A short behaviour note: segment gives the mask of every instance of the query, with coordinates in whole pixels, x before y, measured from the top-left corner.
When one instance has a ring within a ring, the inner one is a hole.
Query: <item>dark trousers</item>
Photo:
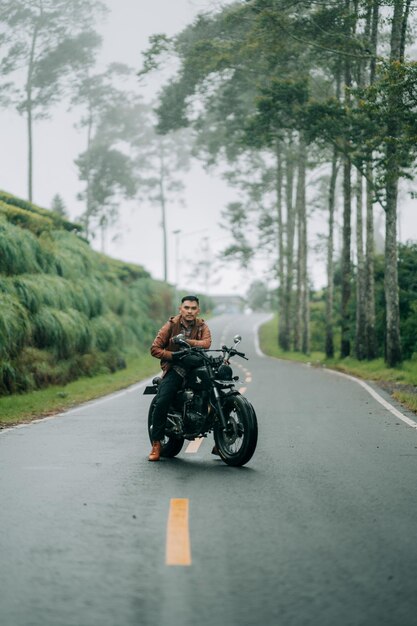
[[[167,418],[167,414],[170,406],[175,396],[177,391],[181,388],[183,380],[182,376],[172,369],[170,369],[163,378],[159,386],[156,398],[156,402],[154,408],[152,416],[152,441],[159,441],[163,440]]]

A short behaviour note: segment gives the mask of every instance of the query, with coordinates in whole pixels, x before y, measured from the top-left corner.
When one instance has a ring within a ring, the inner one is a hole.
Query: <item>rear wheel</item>
[[[161,452],[162,457],[170,458],[175,457],[181,450],[184,443],[184,439],[179,437],[169,436],[165,435],[163,440],[161,440],[162,447]],[[148,413],[148,435],[151,443],[153,442],[152,433],[152,417],[153,411],[156,401],[156,395],[152,401]]]
[[[214,437],[216,446],[223,461],[229,465],[234,466],[241,466],[247,463],[251,458],[256,448],[258,433],[257,420],[255,412],[251,404],[247,399],[240,395],[233,395],[225,400],[222,408],[227,424],[226,430],[223,429],[219,421],[216,422],[214,430]]]

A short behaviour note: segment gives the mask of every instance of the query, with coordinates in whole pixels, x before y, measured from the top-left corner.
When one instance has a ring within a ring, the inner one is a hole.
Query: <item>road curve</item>
[[[254,456],[245,468],[230,468],[211,454],[212,438],[173,459],[149,464],[146,419],[150,396],[143,396],[143,384],[59,416],[0,434],[0,625],[7,626],[186,626],[190,625],[264,626],[417,626],[416,474],[417,470],[417,431],[401,421],[353,380],[335,376],[325,370],[267,358],[258,353],[254,331],[262,315],[233,317],[223,316],[210,321],[217,346],[239,333],[249,361],[235,361],[235,372],[241,375],[241,387],[257,409],[260,439]],[[188,541],[189,559],[180,565],[171,565],[167,556],[167,535],[175,548]]]

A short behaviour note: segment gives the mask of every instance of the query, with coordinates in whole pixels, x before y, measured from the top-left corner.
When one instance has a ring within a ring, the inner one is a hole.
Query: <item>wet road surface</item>
[[[256,408],[259,424],[259,445],[252,460],[243,468],[230,468],[211,454],[212,436],[194,451],[184,448],[177,458],[148,463],[147,410],[152,396],[143,396],[143,385],[29,426],[11,429],[0,434],[0,626],[182,626],[223,624],[227,626],[279,625],[286,626],[415,626],[417,622],[417,560],[416,521],[417,431],[399,420],[355,382],[316,368],[266,358],[257,353],[254,331],[262,316],[256,316],[223,317],[211,320],[215,348],[238,332],[244,338],[239,348],[250,357],[250,361],[233,360],[244,391]],[[173,502],[178,500],[187,525],[181,527],[189,542],[189,565],[167,564],[167,535]]]

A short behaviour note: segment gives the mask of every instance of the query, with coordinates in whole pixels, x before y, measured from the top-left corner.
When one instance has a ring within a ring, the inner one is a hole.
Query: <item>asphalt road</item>
[[[417,626],[417,432],[380,404],[355,382],[316,368],[273,360],[257,354],[253,330],[262,316],[218,317],[211,324],[217,345],[239,333],[244,337],[240,347],[250,358],[249,362],[234,360],[246,394],[256,407],[259,424],[259,443],[253,459],[243,468],[230,468],[211,454],[212,438],[206,439],[195,453],[183,450],[177,458],[149,464],[146,419],[150,398],[140,385],[57,417],[0,434],[0,626],[181,626],[222,624],[226,626]],[[188,526],[181,529],[189,537],[190,565],[167,565],[166,541],[173,498],[188,503]]]

